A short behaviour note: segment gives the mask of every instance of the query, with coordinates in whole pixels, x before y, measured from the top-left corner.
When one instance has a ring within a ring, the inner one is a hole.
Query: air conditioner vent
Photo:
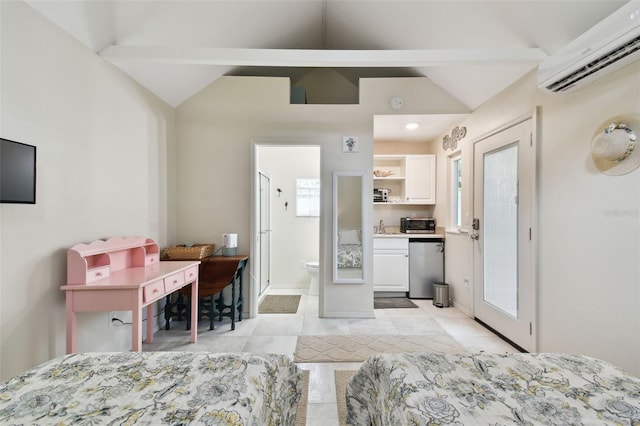
[[[574,84],[614,63],[640,50],[640,35],[627,43],[601,56],[579,69],[568,75],[562,79],[546,87],[548,91],[557,92],[561,92],[570,89]]]
[[[613,13],[576,38],[559,51],[548,57],[538,65],[538,87],[544,91],[551,93],[566,94],[571,92],[636,61],[640,60],[640,0],[631,0]]]

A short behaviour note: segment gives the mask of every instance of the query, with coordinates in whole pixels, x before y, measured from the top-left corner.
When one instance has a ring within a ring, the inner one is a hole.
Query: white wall
[[[261,146],[259,150],[259,168],[270,177],[271,189],[271,285],[275,288],[309,288],[310,278],[304,265],[307,261],[319,261],[319,217],[296,217],[296,179],[320,179],[320,151],[318,147]],[[277,187],[282,190],[280,194],[276,191]]]
[[[332,284],[330,259],[332,250],[332,207],[331,184],[333,171],[361,171],[371,177],[373,148],[373,115],[378,114],[397,114],[388,101],[396,95],[405,99],[402,114],[429,113],[466,113],[468,109],[425,78],[381,79],[360,80],[360,105],[289,105],[289,80],[284,78],[244,77],[222,77],[178,107],[176,111],[178,150],[178,239],[182,240],[219,242],[219,234],[233,228],[239,233],[239,252],[248,253],[250,248],[252,170],[251,157],[252,139],[269,138],[276,140],[321,139],[321,177],[320,262],[320,315],[330,317],[371,317],[373,313],[373,291],[370,268],[365,272],[366,284]],[[360,144],[359,153],[342,153],[342,136],[358,136]],[[372,180],[365,179],[365,192],[372,193]],[[371,226],[372,206],[367,211],[367,225]],[[365,256],[371,266],[372,254],[370,247]],[[255,286],[253,275],[248,281]]]
[[[538,246],[537,288],[538,306],[537,339],[538,351],[580,353],[604,359],[635,374],[640,374],[640,169],[624,176],[614,177],[603,175],[595,169],[590,158],[591,141],[599,128],[611,118],[625,114],[640,114],[640,63],[636,63],[569,95],[549,95],[537,90],[535,71],[477,110],[465,122],[468,132],[461,145],[463,157],[463,186],[470,189],[471,181],[469,169],[472,160],[470,142],[489,131],[530,112],[537,106],[541,106],[538,158],[538,226],[534,231]],[[457,306],[473,313],[470,291],[464,287],[464,276],[472,276],[470,240],[466,237],[449,234],[447,238],[447,281],[453,286],[452,294]],[[446,168],[438,167],[438,200],[446,199],[448,178]],[[434,141],[439,165],[445,164],[448,155],[441,150],[441,139]],[[435,214],[440,223],[446,220],[446,205],[438,203]],[[471,193],[467,190],[464,195],[463,210],[471,213]]]
[[[223,77],[177,108],[176,117],[178,125],[178,238],[187,240],[214,240],[226,229],[235,229],[239,234],[239,252],[249,253],[251,225],[251,198],[252,170],[251,159],[252,139],[269,138],[276,140],[320,138],[325,142],[321,147],[321,230],[331,230],[331,172],[335,170],[372,170],[372,152],[371,117],[367,120],[360,117],[356,106],[289,105],[289,80],[282,78],[241,77]],[[329,299],[338,301],[338,308],[330,303],[325,307],[325,316],[337,316],[344,310],[358,316],[373,316],[372,303],[366,304],[366,294],[372,294],[372,284],[334,288],[330,284],[330,265],[331,233],[324,232],[320,238],[319,260],[323,266],[320,275],[321,280],[326,276],[326,295],[339,293]],[[360,137],[361,151],[355,154],[342,154],[342,135],[351,135]],[[224,200],[215,196],[214,189],[224,193]],[[357,301],[344,306],[339,303],[344,299]],[[248,281],[253,286],[254,276],[250,276]],[[344,119],[334,120],[336,114]],[[329,115],[327,111],[340,110]]]
[[[77,243],[115,235],[153,237],[162,245],[173,239],[169,173],[173,131],[173,110],[55,26],[23,2],[1,1],[1,136],[37,146],[37,205],[0,205],[0,358],[0,376],[6,378],[65,352],[65,301],[60,286],[66,283],[66,249]],[[130,330],[109,328],[106,313],[80,315],[78,325],[80,333],[79,350],[127,350],[130,346]]]

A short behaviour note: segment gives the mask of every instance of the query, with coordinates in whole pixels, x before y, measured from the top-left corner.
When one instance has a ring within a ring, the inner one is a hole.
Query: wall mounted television
[[[0,203],[36,204],[36,148],[35,146],[0,138]]]

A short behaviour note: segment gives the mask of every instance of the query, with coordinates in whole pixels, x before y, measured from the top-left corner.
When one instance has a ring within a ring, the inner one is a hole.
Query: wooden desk
[[[160,262],[156,244],[152,240],[136,237],[126,239],[115,237],[105,241],[99,240],[89,244],[79,244],[68,250],[68,284],[60,288],[66,293],[66,309],[67,353],[77,352],[77,337],[76,312],[83,312],[126,310],[132,310],[132,351],[142,351],[142,308],[147,308],[147,343],[153,342],[153,303],[170,293],[191,284],[192,313],[191,320],[196,325],[191,332],[191,342],[195,343],[197,338],[198,265],[201,261],[174,261]]]
[[[213,256],[203,259],[200,267],[200,271],[203,275],[204,288],[211,287],[214,292],[217,286],[222,286],[216,306],[220,320],[225,316],[229,316],[231,320],[231,330],[235,330],[236,312],[238,321],[242,321],[243,313],[243,272],[248,260],[248,256],[244,255],[239,255],[235,256]],[[225,305],[222,289],[231,284],[231,302]],[[229,312],[225,312],[228,308]]]

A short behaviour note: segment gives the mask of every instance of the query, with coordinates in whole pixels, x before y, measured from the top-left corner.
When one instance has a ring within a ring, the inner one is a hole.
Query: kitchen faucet
[[[378,233],[381,234],[382,234],[386,233],[384,224],[382,218],[379,223],[378,229]]]

